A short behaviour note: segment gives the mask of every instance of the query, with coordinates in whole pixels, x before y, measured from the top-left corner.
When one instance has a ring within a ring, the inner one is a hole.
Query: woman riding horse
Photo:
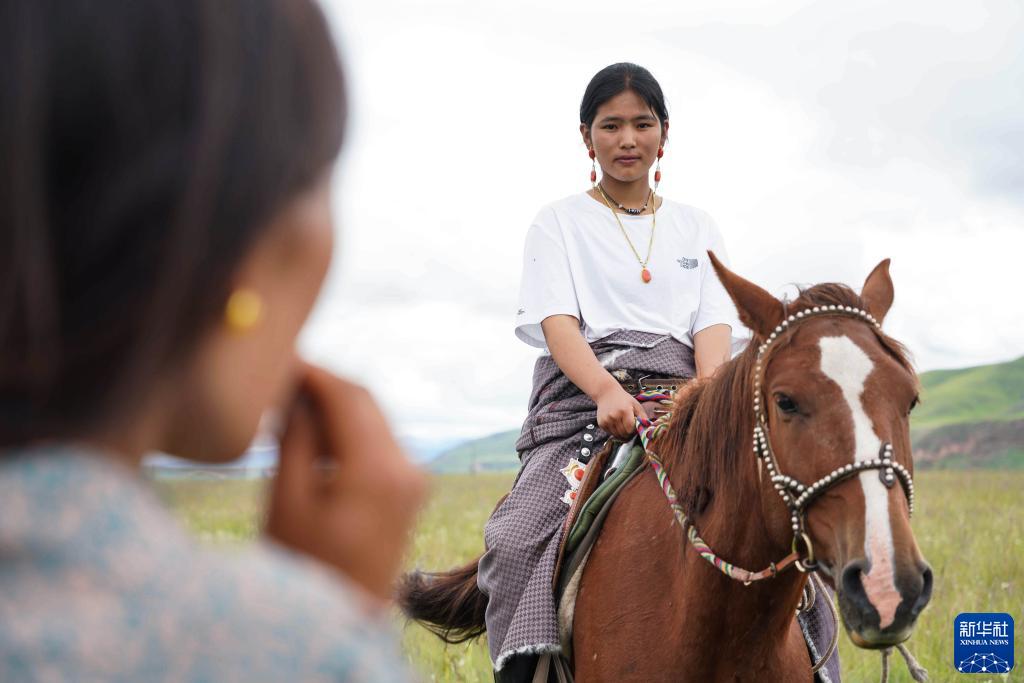
[[[710,377],[741,342],[741,324],[707,257],[708,249],[726,259],[724,241],[713,219],[702,210],[657,196],[661,161],[668,138],[669,119],[661,86],[645,68],[622,62],[599,71],[588,84],[580,109],[580,132],[592,162],[591,189],[550,204],[539,212],[527,235],[515,332],[520,339],[546,351],[536,362],[528,414],[516,446],[523,464],[511,492],[498,506],[485,526],[485,552],[477,565],[468,569],[485,601],[486,630],[497,681],[530,680],[539,656],[561,653],[552,585],[566,517],[576,496],[580,471],[610,436],[627,439],[634,433],[635,419],[655,414],[653,403],[644,409],[634,395],[659,385],[670,391],[690,379]]]

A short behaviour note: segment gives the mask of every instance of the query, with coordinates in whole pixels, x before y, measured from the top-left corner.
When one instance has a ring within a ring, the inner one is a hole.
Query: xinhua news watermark
[[[961,613],[954,619],[954,666],[957,671],[966,674],[998,674],[1007,673],[1014,667],[1014,622],[1012,617],[1005,613]]]

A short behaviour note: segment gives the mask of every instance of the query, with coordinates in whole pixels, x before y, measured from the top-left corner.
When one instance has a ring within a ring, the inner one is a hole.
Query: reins
[[[695,526],[683,511],[661,460],[650,448],[653,441],[666,430],[671,413],[666,413],[653,423],[644,417],[637,418],[637,430],[649,463],[676,519],[690,543],[701,557],[723,574],[748,586],[753,582],[774,577],[794,565],[802,571],[808,571],[808,566],[801,563],[801,556],[794,543],[794,551],[777,562],[772,562],[763,570],[751,571],[728,562],[718,556],[700,536]],[[835,607],[831,600],[826,600],[832,614],[834,626],[832,638],[826,652],[812,666],[812,673],[817,673],[827,662],[834,652],[838,644],[839,622]],[[659,400],[664,403],[671,403],[667,394],[648,396],[642,394],[635,397],[640,401]],[[805,594],[801,607],[803,611],[809,609],[814,605],[814,588],[810,594]],[[808,538],[805,545],[809,553],[808,557],[813,563],[813,550]],[[656,392],[644,392],[644,394],[653,394]]]
[[[814,601],[813,578],[822,583],[814,574],[818,567],[811,541],[805,530],[807,509],[824,491],[864,471],[878,469],[881,482],[889,489],[899,480],[907,497],[910,516],[914,509],[914,489],[911,474],[900,463],[893,461],[893,444],[883,443],[877,458],[859,461],[837,468],[808,486],[782,473],[771,446],[766,416],[762,410],[763,372],[766,356],[772,345],[794,324],[811,317],[824,315],[851,317],[870,324],[875,330],[881,331],[881,324],[865,310],[849,306],[825,305],[812,307],[787,316],[758,348],[753,380],[755,424],[753,431],[753,451],[758,460],[759,478],[762,466],[767,468],[773,486],[789,509],[793,534],[792,552],[778,561],[759,571],[751,571],[728,562],[716,554],[700,536],[694,524],[683,511],[660,458],[651,448],[652,444],[668,427],[672,414],[667,412],[653,422],[643,416],[636,417],[636,430],[649,463],[676,519],[690,543],[701,557],[723,574],[746,585],[776,576],[790,567],[795,567],[812,578],[810,595],[806,591],[798,611],[810,609]],[[839,617],[832,599],[826,599],[834,621],[833,636],[828,650],[812,667],[812,673],[819,671],[832,656],[838,643]],[[927,681],[927,671],[920,666],[906,647],[902,644],[895,646],[904,658],[911,676],[916,681]],[[635,396],[638,401],[656,401],[666,404],[672,404],[671,394],[665,392],[645,391]],[[888,658],[892,650],[890,646],[882,650],[882,683],[888,680]]]
[[[658,455],[651,450],[651,445],[667,428],[672,413],[666,413],[653,422],[645,417],[636,417],[637,431],[649,463],[676,519],[691,544],[702,558],[728,577],[748,585],[753,582],[775,577],[778,573],[796,565],[802,557],[795,549],[790,554],[760,571],[752,571],[735,565],[719,557],[700,536],[693,522],[687,517],[678,501],[677,495],[668,478],[664,465]],[[652,391],[647,391],[635,396],[638,401],[650,401],[655,400],[668,405],[672,402],[668,393]]]
[[[800,553],[794,552],[758,571],[752,571],[726,561],[717,555],[705,540],[701,539],[696,527],[683,510],[662,460],[650,449],[650,445],[659,434],[668,429],[668,422],[673,415],[669,413],[652,422],[645,418],[637,418],[637,432],[651,468],[658,483],[669,502],[669,506],[690,543],[700,556],[728,577],[747,585],[757,581],[774,578],[777,573],[793,566],[800,560]],[[658,400],[669,404],[668,394],[659,394],[651,391],[637,395],[637,400]]]

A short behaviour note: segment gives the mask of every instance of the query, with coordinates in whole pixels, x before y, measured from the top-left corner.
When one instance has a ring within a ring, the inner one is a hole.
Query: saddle
[[[601,449],[590,458],[565,523],[563,535],[554,573],[553,587],[557,599],[561,593],[561,575],[567,559],[579,549],[583,540],[597,522],[597,531],[604,517],[601,513],[614,499],[617,492],[628,480],[626,475],[636,471],[638,463],[643,461],[643,449],[635,437],[624,443],[621,439],[609,438]],[[655,420],[667,411],[665,407],[656,403],[643,403],[642,407],[650,420]],[[629,449],[619,453],[625,444],[634,444],[639,450],[639,458]],[[615,472],[609,472],[614,466]]]
[[[570,512],[555,568],[553,588],[557,607],[562,660],[556,667],[564,673],[559,679],[571,681],[572,633],[576,594],[590,552],[600,533],[604,520],[618,495],[636,475],[643,471],[646,460],[645,452],[637,437],[625,442],[610,438],[589,464]]]

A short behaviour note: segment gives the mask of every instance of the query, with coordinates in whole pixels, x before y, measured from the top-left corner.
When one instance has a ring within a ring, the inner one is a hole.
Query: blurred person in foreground
[[[309,0],[156,1],[19,0],[0,4],[0,509],[0,680],[289,680],[406,681],[385,612],[411,521],[425,493],[424,479],[405,459],[368,392],[296,359],[295,342],[328,269],[332,247],[329,176],[342,142],[346,105],[339,61],[322,14]],[[281,464],[271,492],[265,540],[233,553],[196,546],[138,474],[142,455],[158,451],[205,463],[227,462],[246,450],[266,409],[277,407],[282,425]]]

